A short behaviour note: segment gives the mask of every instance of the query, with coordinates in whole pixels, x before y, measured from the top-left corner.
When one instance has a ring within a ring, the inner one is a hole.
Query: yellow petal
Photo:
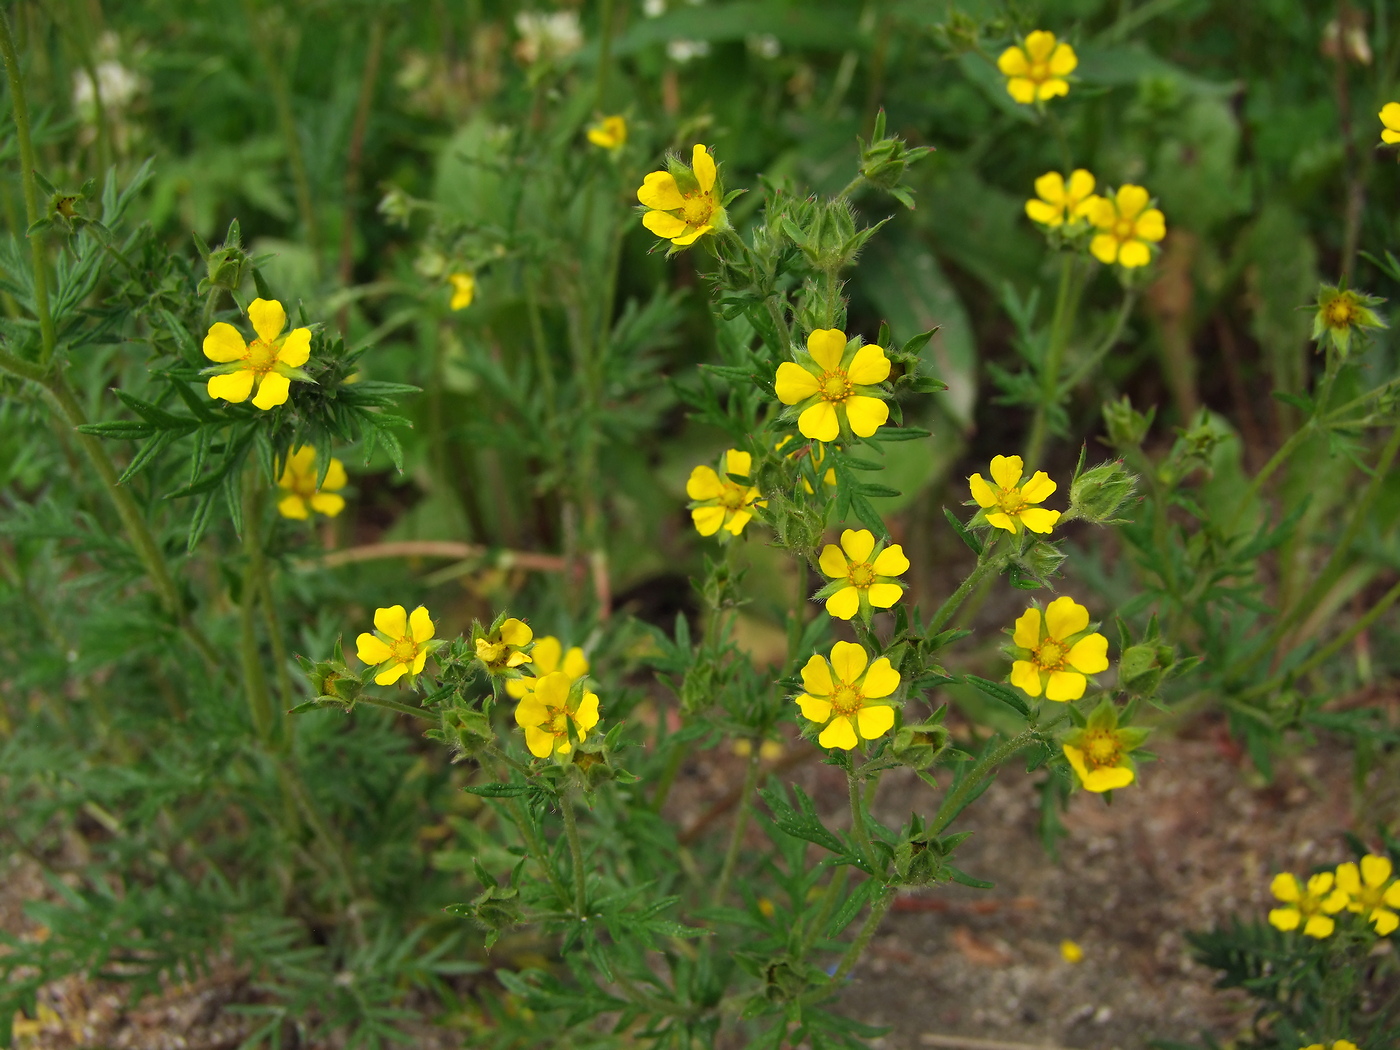
[[[1135,235],[1144,240],[1155,242],[1161,241],[1165,236],[1165,222],[1164,215],[1159,209],[1153,208],[1143,213],[1138,219],[1135,225]]]
[[[207,391],[212,398],[221,398],[234,403],[244,402],[252,391],[254,376],[250,370],[243,369],[232,373],[210,377],[207,384]]]
[[[422,649],[416,655],[412,667],[412,673],[416,675],[422,672],[429,654],[428,650]]]
[[[889,696],[899,687],[900,677],[888,658],[880,657],[870,664],[860,688],[863,695],[871,699],[879,699]]]
[[[1037,87],[1034,81],[1023,77],[1015,77],[1007,81],[1007,90],[1015,102],[1022,104],[1029,104],[1034,102],[1037,94]]]
[[[716,499],[721,495],[723,488],[721,480],[714,469],[706,465],[700,465],[693,469],[687,482],[686,489],[687,496],[694,501]]]
[[[1004,456],[998,455],[991,460],[990,471],[995,482],[1001,489],[1011,489],[1016,487],[1023,473],[1023,462],[1020,456]]]
[[[525,726],[524,731],[527,747],[533,756],[540,758],[548,758],[553,752],[556,740],[552,734],[540,729],[536,726]]]
[[[829,701],[823,698],[804,694],[797,697],[797,702],[804,717],[815,723],[824,725],[830,717],[833,709]]]
[[[998,512],[986,513],[986,520],[989,525],[1011,532],[1014,534],[1019,533],[1020,529],[1017,519],[1011,517],[1004,513]]]
[[[1062,205],[1065,197],[1065,182],[1063,176],[1058,172],[1052,171],[1044,174],[1036,179],[1034,183],[1035,191],[1043,202],[1047,202],[1051,205]],[[1055,208],[1057,214],[1059,209]]]
[[[828,614],[835,618],[849,620],[855,616],[859,609],[859,592],[853,587],[848,586],[837,591],[826,599],[825,607]]]
[[[1083,751],[1068,744],[1063,744],[1062,749],[1067,759],[1082,783],[1088,778],[1089,772],[1083,758]]]
[[[533,690],[536,680],[525,676],[524,678],[507,680],[504,685],[507,694],[514,699],[520,700]]]
[[[435,629],[429,614],[425,607],[419,605],[412,613],[409,618],[409,626],[414,643],[421,644],[433,638]]]
[[[1033,607],[1026,610],[1016,621],[1013,636],[1013,641],[1016,646],[1027,650],[1037,648],[1041,640],[1041,614],[1039,609]]]
[[[1062,77],[1068,75],[1077,67],[1078,59],[1072,47],[1066,43],[1060,43],[1052,52],[1049,62],[1050,72],[1057,77]]]
[[[1107,656],[1108,639],[1097,632],[1084,637],[1074,644],[1067,655],[1067,663],[1073,669],[1087,675],[1097,674],[1107,670],[1109,663]]]
[[[332,458],[321,486],[322,491],[334,491],[345,487],[348,482],[348,477],[342,462],[338,459]]]
[[[1096,184],[1095,177],[1088,171],[1084,169],[1076,169],[1071,174],[1068,185],[1068,196],[1071,202],[1085,202],[1094,191]]]
[[[1380,936],[1387,936],[1400,927],[1400,916],[1389,910],[1381,908],[1375,908],[1368,917],[1374,926],[1376,933]]]
[[[899,585],[888,583],[877,583],[871,585],[867,591],[867,598],[870,604],[877,608],[889,608],[895,605],[902,598],[903,590]]]
[[[550,636],[544,636],[537,640],[531,654],[537,675],[542,677],[559,669],[562,653],[562,645],[556,637]]]
[[[512,646],[520,647],[529,644],[533,638],[532,629],[524,622],[516,618],[508,618],[502,624],[500,630],[501,640]]]
[[[1400,132],[1400,102],[1388,102],[1379,113],[1379,118],[1386,127],[1394,131]]]
[[[846,335],[842,330],[830,329],[816,329],[809,334],[807,341],[807,350],[815,362],[823,369],[829,371],[839,368],[848,340]]]
[[[1036,94],[1038,99],[1045,101],[1058,96],[1068,95],[1069,86],[1067,81],[1060,79],[1050,79],[1039,83]]]
[[[867,529],[855,530],[847,529],[842,532],[840,542],[842,548],[853,563],[859,564],[867,562],[875,544],[874,535]]]
[[[256,333],[260,339],[269,344],[274,342],[286,326],[286,314],[281,302],[256,298],[250,303],[247,313]]]
[[[1387,129],[1381,132],[1382,141],[1387,144],[1394,144],[1400,142],[1400,131],[1395,131]]]
[[[476,284],[476,280],[473,274],[467,273],[452,273],[448,279],[454,290],[449,306],[451,310],[458,311],[468,307],[473,303]]]
[[[1146,243],[1139,240],[1131,240],[1122,244],[1119,252],[1118,263],[1126,268],[1136,268],[1146,266],[1151,260],[1151,253]]]
[[[847,684],[853,684],[865,669],[869,657],[860,645],[839,640],[834,645],[830,655],[831,669],[836,679]]]
[[[782,404],[794,405],[820,392],[820,385],[816,377],[800,366],[792,362],[782,362],[776,372],[775,391]]]
[[[1002,52],[997,61],[998,69],[1005,75],[1012,77],[1020,76],[1028,71],[1029,65],[1025,53],[1018,46],[1011,46]]]
[[[203,352],[208,359],[220,363],[227,363],[242,359],[247,355],[247,347],[242,337],[232,325],[224,322],[217,322],[210,329],[203,342]]]
[[[708,193],[713,189],[716,179],[716,164],[704,145],[696,143],[693,147],[691,168],[702,192]]]
[[[968,478],[969,486],[973,498],[981,508],[989,508],[997,505],[997,499],[993,489],[978,472]]]
[[[804,666],[801,673],[804,687],[808,693],[818,696],[828,696],[833,693],[835,688],[827,661],[820,654],[814,654]]]
[[[1037,697],[1041,695],[1041,682],[1039,673],[1031,661],[1017,660],[1013,662],[1009,680],[1013,686],[1022,690],[1032,697]]]
[[[1120,217],[1127,219],[1135,219],[1149,203],[1149,194],[1142,186],[1127,184],[1119,188],[1116,195],[1116,205]]]
[[[741,475],[746,477],[751,473],[752,457],[749,452],[733,449],[729,449],[726,454],[726,473]]]
[[[835,408],[831,402],[820,401],[802,412],[798,420],[798,429],[803,436],[814,440],[831,441],[838,437],[840,431]]]
[[[1099,261],[1107,265],[1111,265],[1117,261],[1119,246],[1117,238],[1109,234],[1099,234],[1094,237],[1090,244],[1090,251]]]
[[[1284,932],[1289,932],[1297,928],[1301,920],[1301,914],[1296,908],[1280,908],[1270,910],[1268,914],[1268,920],[1271,925]]]
[[[1335,929],[1335,921],[1330,917],[1318,914],[1314,914],[1308,918],[1303,930],[1305,935],[1318,939],[1323,939],[1331,935]]]
[[[1088,626],[1089,617],[1087,608],[1078,604],[1069,596],[1062,596],[1049,603],[1045,613],[1046,633],[1049,637],[1060,640],[1084,630]]]
[[[1361,883],[1357,865],[1353,862],[1345,862],[1338,866],[1335,873],[1337,885],[1348,894],[1355,895],[1361,893]]]
[[[645,213],[642,220],[644,227],[657,236],[665,239],[669,239],[683,234],[687,227],[685,221],[664,211],[653,210]]]
[[[578,708],[573,717],[575,724],[583,731],[589,730],[596,726],[600,718],[599,707],[599,699],[596,693],[586,692],[580,701]]]
[[[375,628],[388,637],[395,639],[407,636],[407,617],[405,608],[401,605],[397,605],[390,607],[377,609],[374,618]]]
[[[684,207],[684,199],[673,176],[668,171],[656,171],[645,176],[643,185],[637,190],[637,196],[640,203],[646,207],[663,211],[677,210]]]
[[[818,741],[821,746],[850,750],[857,746],[858,740],[849,717],[842,716],[833,719],[820,735]]]
[[[1286,903],[1297,902],[1301,897],[1301,889],[1295,875],[1286,872],[1275,875],[1271,881],[1270,888],[1275,898]]]
[[[569,677],[576,680],[587,674],[589,670],[589,663],[580,647],[575,646],[569,648],[563,657],[562,668]]]
[[[392,657],[392,650],[380,639],[371,633],[361,633],[357,639],[357,655],[361,662],[369,666],[376,666],[383,663]]]
[[[1387,857],[1376,855],[1367,855],[1360,860],[1360,872],[1366,886],[1374,888],[1384,885],[1391,877],[1393,868],[1391,860]]]
[[[1127,786],[1133,783],[1135,776],[1132,768],[1119,766],[1102,768],[1091,771],[1088,776],[1082,779],[1083,787],[1088,791],[1099,793]]]
[[[1085,202],[1085,212],[1092,224],[1103,229],[1108,229],[1114,226],[1118,219],[1116,207],[1110,199],[1096,195],[1089,200]]]
[[[285,403],[289,397],[290,381],[287,377],[275,372],[265,374],[252,401],[255,406],[263,410],[269,410]]]
[[[288,367],[300,367],[306,363],[310,355],[311,330],[307,328],[297,328],[287,335],[277,355],[277,362]]]
[[[1037,30],[1029,34],[1025,40],[1025,49],[1031,62],[1042,62],[1047,60],[1055,49],[1056,39],[1054,34],[1045,30]]]
[[[819,566],[822,572],[827,576],[834,579],[844,578],[848,571],[848,563],[840,548],[833,544],[826,544],[819,557]]]
[[[311,497],[310,502],[312,509],[328,517],[336,517],[344,508],[346,502],[344,498],[334,493],[318,492]]]
[[[1045,693],[1047,700],[1062,702],[1080,699],[1084,694],[1087,682],[1083,675],[1070,671],[1054,671],[1050,673]]]
[[[877,556],[872,564],[873,569],[878,576],[893,577],[901,575],[910,568],[910,563],[899,544],[893,544],[885,549]]]
[[[708,537],[718,532],[724,522],[725,514],[724,508],[716,506],[698,507],[691,510],[691,514],[694,525],[700,535]]]
[[[1019,519],[1030,531],[1042,534],[1049,534],[1061,516],[1061,512],[1037,507],[1027,507],[1020,512]]]
[[[885,381],[890,374],[891,366],[882,348],[874,344],[863,346],[857,351],[848,368],[848,377],[852,383],[860,385],[873,385]]]
[[[881,399],[857,395],[848,397],[844,403],[850,428],[855,435],[861,437],[870,437],[889,419],[889,406]],[[837,435],[833,433],[830,438],[819,439],[830,440]]]
[[[305,520],[311,516],[306,503],[300,496],[293,494],[282,498],[277,505],[279,513],[284,517],[296,520]]]
[[[401,663],[396,663],[375,676],[374,681],[380,685],[387,685],[392,684],[410,671],[408,665]]]
[[[1336,878],[1332,872],[1322,872],[1313,875],[1308,878],[1306,886],[1306,891],[1309,896],[1316,897],[1323,897],[1331,892]]]
[[[881,736],[893,726],[895,718],[893,708],[886,705],[864,706],[856,714],[856,721],[860,737],[866,740],[872,740]]]
[[[1034,221],[1049,226],[1060,226],[1063,222],[1063,208],[1038,199],[1031,199],[1025,203],[1025,213]]]
[[[707,224],[702,226],[694,228],[687,227],[687,232],[679,236],[672,237],[671,240],[674,245],[681,246],[687,246],[694,243],[699,237],[713,229],[712,225]]]
[[[1021,489],[1022,498],[1028,503],[1041,503],[1057,490],[1057,484],[1043,471],[1036,471]]]
[[[739,535],[752,517],[752,513],[745,510],[736,510],[730,515],[729,519],[723,527],[733,535]]]

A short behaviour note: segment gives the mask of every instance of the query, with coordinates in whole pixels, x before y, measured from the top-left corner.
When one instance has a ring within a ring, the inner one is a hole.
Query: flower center
[[[1117,239],[1121,241],[1125,241],[1133,239],[1134,235],[1134,225],[1132,221],[1127,219],[1119,219],[1114,228],[1114,234]]]
[[[690,226],[696,227],[708,225],[713,214],[715,205],[712,197],[706,193],[701,193],[696,195],[685,197],[682,211],[685,222]]]
[[[1054,671],[1061,670],[1064,666],[1065,657],[1068,651],[1067,647],[1055,639],[1047,638],[1040,645],[1034,654],[1033,661],[1040,670],[1047,671]]]
[[[1031,63],[1027,76],[1032,80],[1038,83],[1050,79],[1051,75],[1048,61],[1039,61]]]
[[[545,731],[557,736],[567,736],[567,709],[561,708],[547,707],[548,721],[541,726]]]
[[[854,686],[843,683],[836,688],[830,699],[833,709],[838,716],[849,716],[860,710],[864,697]]]
[[[1026,506],[1026,501],[1019,488],[999,489],[997,495],[998,507],[1002,512],[1012,516],[1018,515]]]
[[[257,375],[261,375],[271,370],[277,359],[277,348],[259,339],[255,339],[249,346],[245,359],[248,363],[248,367]]]
[[[722,485],[721,493],[718,497],[719,505],[732,512],[742,508],[746,501],[746,489],[731,481],[725,481]]]
[[[1095,768],[1116,767],[1119,762],[1121,750],[1116,733],[1099,730],[1088,733],[1083,750],[1089,764]]]
[[[1350,303],[1340,297],[1329,302],[1324,310],[1324,318],[1329,327],[1336,328],[1346,328],[1353,322],[1354,310]]]
[[[402,637],[392,643],[390,648],[394,661],[401,664],[412,664],[417,654],[417,645],[411,637]]]
[[[859,589],[865,589],[871,586],[875,579],[875,573],[871,563],[861,563],[849,565],[848,576],[851,585]]]
[[[824,373],[820,379],[821,396],[828,401],[844,401],[851,393],[853,387],[844,369]]]

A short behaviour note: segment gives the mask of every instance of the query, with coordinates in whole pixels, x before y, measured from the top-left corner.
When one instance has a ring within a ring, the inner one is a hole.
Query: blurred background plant
[[[687,752],[730,746],[735,724],[680,724],[654,665],[689,666],[724,603],[744,659],[688,687],[773,722],[757,699],[806,635],[789,612],[816,574],[752,537],[716,557],[684,511],[686,476],[753,432],[760,392],[739,380],[754,341],[782,342],[752,306],[781,293],[795,334],[842,324],[804,309],[845,309],[847,333],[935,334],[910,352],[948,391],[903,401],[904,424],[934,437],[883,445],[864,503],[911,555],[905,601],[935,609],[976,564],[943,512],[967,502],[966,476],[1018,451],[1091,521],[1126,521],[1119,529],[1072,532],[1054,557],[1012,565],[1013,583],[1052,578],[1109,621],[1121,691],[1156,700],[1161,729],[1222,717],[1259,772],[1325,734],[1351,744],[1358,774],[1396,773],[1396,729],[1370,697],[1396,674],[1400,560],[1396,345],[1387,308],[1400,284],[1394,251],[1400,176],[1375,115],[1399,94],[1400,37],[1386,3],[1052,0],[1036,5],[767,0],[302,4],[10,3],[4,185],[1,601],[7,611],[3,770],[6,848],[42,866],[51,897],[29,906],[46,939],[7,936],[5,1014],[33,1010],[36,988],[68,972],[123,979],[139,994],[228,952],[261,983],[250,1039],[387,1041],[419,1010],[528,1046],[567,1013],[568,971],[539,1018],[522,982],[503,1000],[492,979],[559,945],[526,937],[505,965],[482,951],[482,933],[441,909],[477,892],[474,864],[497,877],[514,865],[491,804],[463,790],[476,775],[398,713],[291,709],[312,699],[292,657],[323,658],[385,605],[426,603],[447,639],[506,608],[586,654],[646,757],[627,764],[662,801]],[[844,198],[852,232],[892,215],[834,293],[781,266],[744,290],[703,245],[668,258],[633,209],[643,176],[701,141],[723,160],[730,224],[750,239],[769,199]],[[238,326],[255,295],[284,304],[291,328],[310,326],[314,391],[271,413],[208,399],[200,343],[216,319]],[[1166,218],[1145,268],[1093,263],[1119,214],[1044,223],[1042,176],[1091,171],[1097,191],[1144,186]],[[1019,104],[997,59],[1046,28],[1077,55],[1063,96]],[[961,645],[958,665],[993,686],[1008,672],[995,637],[1025,606],[979,584],[952,627],[987,628]],[[1003,696],[960,676],[935,688],[968,747],[1026,724]],[[287,453],[314,447],[324,487],[346,499],[344,511],[295,521],[276,512]],[[631,813],[618,857],[677,852],[673,827]],[[1356,827],[1397,829],[1393,796],[1356,793]],[[937,150],[910,167],[896,152],[860,152],[885,134]],[[1140,482],[1136,497],[1086,466],[1112,452]],[[765,973],[776,1000],[816,979],[797,966]],[[1059,789],[1044,792],[1046,840],[1058,834]],[[714,973],[687,971],[697,998],[723,987]],[[1337,323],[1348,288],[1359,312]],[[28,116],[12,115],[22,76]]]

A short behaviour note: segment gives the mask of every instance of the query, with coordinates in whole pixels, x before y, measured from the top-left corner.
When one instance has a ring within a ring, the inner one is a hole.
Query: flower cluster
[[[1327,938],[1335,931],[1336,921],[1333,916],[1345,911],[1360,914],[1379,936],[1387,936],[1400,927],[1400,882],[1393,879],[1393,863],[1388,857],[1368,853],[1357,862],[1344,862],[1332,872],[1321,872],[1310,876],[1305,883],[1291,873],[1279,873],[1271,881],[1271,892],[1283,905],[1269,911],[1268,920],[1273,927],[1286,932],[1301,929],[1304,934],[1319,939]]]

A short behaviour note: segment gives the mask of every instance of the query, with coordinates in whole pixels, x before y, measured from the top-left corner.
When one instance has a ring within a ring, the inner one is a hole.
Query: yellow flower
[[[1010,46],[1000,56],[997,63],[999,70],[1008,77],[1007,90],[1016,102],[1024,104],[1047,100],[1068,94],[1069,84],[1064,78],[1077,67],[1078,59],[1069,43],[1057,42],[1054,34],[1044,30],[1036,30],[1025,38],[1024,47]]]
[[[1057,490],[1057,485],[1043,471],[1037,471],[1024,485],[1020,484],[1024,469],[1022,457],[998,455],[991,461],[990,470],[995,487],[976,472],[968,478],[971,495],[984,511],[987,524],[1018,534],[1022,525],[1034,533],[1049,534],[1060,517],[1060,512],[1031,505],[1041,503]]]
[[[1039,608],[1029,608],[1016,622],[1012,642],[1020,658],[1013,660],[1010,683],[1034,698],[1043,694],[1051,701],[1069,701],[1081,699],[1086,689],[1086,676],[1099,673],[1108,668],[1107,639],[1101,634],[1089,631],[1089,611],[1066,595],[1049,603],[1043,617]]]
[[[1130,785],[1135,781],[1135,765],[1129,754],[1141,745],[1150,731],[1140,728],[1119,726],[1117,709],[1106,697],[1088,718],[1086,725],[1067,734],[1062,744],[1062,750],[1083,787],[1090,792],[1101,793]]]
[[[257,336],[251,344],[246,344],[237,329],[225,322],[217,322],[210,329],[203,342],[203,352],[207,358],[224,366],[208,379],[207,389],[210,396],[236,403],[246,401],[256,385],[257,391],[252,404],[265,411],[287,402],[291,379],[309,381],[309,377],[299,368],[309,360],[311,333],[310,328],[296,328],[285,336],[281,334],[286,325],[286,314],[280,302],[257,298],[248,306],[248,315]]]
[[[535,687],[521,699],[515,711],[515,719],[524,731],[528,749],[535,757],[546,758],[554,754],[568,754],[572,749],[570,729],[577,740],[582,741],[599,720],[599,700],[595,692],[587,691],[571,679],[566,671],[555,671],[540,678]]]
[[[476,655],[490,673],[498,675],[532,662],[532,656],[528,649],[533,639],[532,629],[522,621],[513,617],[505,620],[494,630],[476,638],[475,643]]]
[[[1299,1048],[1299,1050],[1359,1050],[1358,1045],[1349,1040],[1343,1039],[1339,1039],[1330,1044],[1330,1048],[1326,1045],[1322,1043],[1315,1043],[1305,1047]]]
[[[752,506],[766,506],[757,487],[740,485],[726,477],[721,477],[712,467],[701,465],[694,468],[687,482],[686,491],[692,502],[691,515],[697,531],[703,536],[711,536],[723,529],[733,535],[738,536],[752,517]],[[724,454],[724,474],[748,477],[751,470],[751,454],[731,448]]]
[[[476,280],[473,274],[465,272],[456,272],[449,275],[448,280],[453,288],[453,294],[449,305],[451,310],[458,311],[469,307],[474,299]]]
[[[1073,964],[1081,962],[1084,956],[1083,950],[1075,941],[1068,939],[1063,939],[1060,944],[1060,953],[1062,958],[1067,962]]]
[[[812,656],[802,670],[805,693],[796,698],[804,718],[824,727],[817,740],[821,746],[849,750],[856,747],[860,738],[867,741],[878,738],[892,727],[895,719],[893,707],[888,703],[871,703],[888,697],[900,686],[900,677],[886,657],[880,657],[867,667],[868,655],[861,646],[839,640],[832,648],[829,660],[816,653]]]
[[[679,247],[691,245],[702,235],[717,229],[728,229],[728,222],[717,186],[717,165],[703,144],[693,146],[692,162],[689,168],[678,162],[671,165],[673,170],[650,172],[637,192],[639,202],[649,209],[643,216],[643,224],[649,231]]]
[[[617,151],[626,143],[628,130],[625,119],[620,115],[612,115],[604,118],[597,124],[589,128],[587,132],[587,138],[592,144],[611,151]]]
[[[1400,102],[1389,102],[1380,110],[1379,117],[1384,126],[1381,135],[1382,142],[1388,144],[1400,143]]]
[[[1129,184],[1120,187],[1113,198],[1095,197],[1086,212],[1090,222],[1101,231],[1090,242],[1090,252],[1102,262],[1110,265],[1116,262],[1126,268],[1143,267],[1150,262],[1152,253],[1149,242],[1160,242],[1165,236],[1164,216],[1160,209],[1148,207],[1150,200],[1148,193],[1143,187]]]
[[[296,450],[287,459],[277,486],[284,492],[277,505],[280,515],[297,520],[307,520],[313,511],[332,517],[339,515],[346,502],[337,492],[346,486],[348,479],[342,462],[335,458],[331,460],[324,480],[318,488],[315,464],[315,451],[310,445]]]
[[[1400,909],[1400,881],[1392,881],[1392,862],[1387,856],[1367,855],[1361,859],[1359,867],[1355,862],[1344,863],[1336,869],[1336,885],[1350,897],[1347,907],[1350,911],[1364,914],[1366,920],[1373,924],[1378,935],[1385,937],[1400,927],[1400,917],[1394,909]]]
[[[806,445],[787,454],[786,458],[790,460],[798,460],[805,455],[810,454],[810,459],[814,472],[819,471],[825,458],[824,444],[818,443],[812,445]],[[834,468],[828,467],[822,477],[823,485],[834,487],[837,483]],[[774,447],[776,452],[780,450],[794,440],[795,435],[789,434],[781,438]],[[802,482],[805,491],[810,495],[814,494],[814,490],[811,484],[804,475]]]
[[[574,646],[564,652],[560,640],[553,636],[545,636],[537,640],[531,653],[533,677],[524,677],[508,680],[505,684],[506,692],[513,698],[520,699],[536,688],[538,681],[547,675],[562,670],[572,682],[584,677],[589,672],[589,663],[580,647]]]
[[[819,560],[821,571],[834,581],[818,592],[818,597],[826,596],[826,609],[831,616],[849,621],[859,610],[863,619],[868,621],[872,607],[888,608],[897,603],[902,596],[903,586],[892,579],[908,571],[910,564],[898,543],[875,553],[875,538],[869,530],[847,530],[841,534],[840,547],[829,543],[822,551]]]
[[[1075,169],[1067,182],[1059,172],[1048,172],[1035,180],[1036,199],[1028,200],[1025,205],[1026,214],[1035,222],[1051,227],[1058,227],[1066,222],[1084,217],[1092,201],[1096,199],[1093,194],[1096,183],[1095,177],[1085,169]]]
[[[1335,929],[1335,921],[1330,916],[1346,908],[1349,898],[1344,890],[1334,887],[1334,875],[1330,871],[1310,876],[1305,888],[1292,873],[1279,873],[1271,882],[1271,892],[1286,906],[1270,910],[1268,917],[1269,924],[1287,933],[1302,926],[1304,934],[1319,939],[1329,937]]]
[[[780,363],[776,376],[776,393],[782,403],[791,406],[803,406],[798,418],[799,433],[810,439],[827,442],[839,437],[843,419],[857,437],[871,437],[888,419],[889,411],[878,387],[889,375],[890,364],[882,348],[876,345],[858,345],[838,329],[816,329],[807,338],[807,353],[798,353],[796,362]]]
[[[1353,332],[1363,337],[1368,329],[1385,329],[1389,325],[1371,308],[1384,302],[1384,299],[1353,290],[1322,284],[1319,288],[1311,338],[1319,343],[1320,350],[1330,343],[1344,356],[1348,353]]]
[[[405,674],[417,675],[422,671],[426,660],[433,647],[430,643],[436,630],[425,607],[418,606],[411,615],[406,615],[403,605],[377,609],[374,618],[376,634],[362,633],[357,637],[357,655],[362,662],[377,669],[375,683],[382,685],[392,684]]]

